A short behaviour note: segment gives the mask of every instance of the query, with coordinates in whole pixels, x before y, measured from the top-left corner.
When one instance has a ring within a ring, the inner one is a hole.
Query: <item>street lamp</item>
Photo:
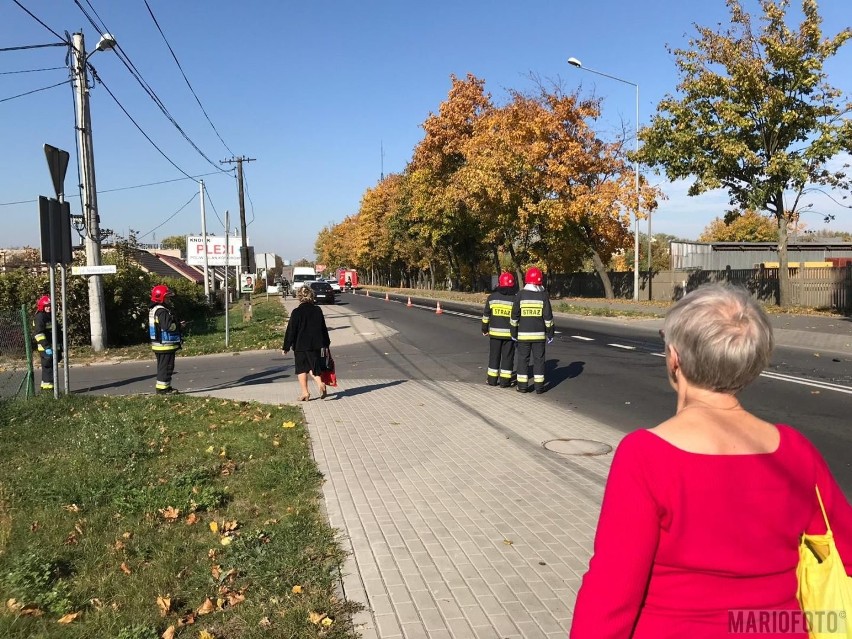
[[[636,87],[636,127],[635,150],[638,156],[634,162],[636,199],[635,219],[634,242],[634,283],[633,300],[639,300],[639,211],[640,199],[638,153],[639,147],[638,133],[639,129],[639,85],[635,83],[616,76],[611,75],[598,71],[583,66],[581,61],[571,56],[567,61],[570,65],[589,72]],[[650,251],[649,249],[649,279],[650,277]],[[649,216],[649,239],[650,237],[650,214]]]
[[[86,233],[84,242],[86,254],[86,262],[88,266],[101,266],[101,236],[97,200],[91,118],[89,106],[89,92],[87,66],[88,58],[96,52],[112,49],[117,45],[115,38],[107,32],[101,36],[94,50],[86,55],[84,37],[81,31],[72,35],[73,74],[75,89],[79,161],[82,196],[82,211]],[[91,346],[96,353],[106,348],[106,316],[102,275],[91,275],[89,279],[90,324]]]

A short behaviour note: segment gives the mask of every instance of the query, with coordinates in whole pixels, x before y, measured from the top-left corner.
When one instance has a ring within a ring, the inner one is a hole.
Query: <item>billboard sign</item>
[[[226,260],[226,238],[222,236],[214,236],[208,235],[206,246],[208,266],[225,266]],[[195,266],[204,266],[205,249],[203,236],[187,236],[187,264]],[[238,236],[228,236],[227,258],[229,266],[240,266],[240,248],[243,240]]]

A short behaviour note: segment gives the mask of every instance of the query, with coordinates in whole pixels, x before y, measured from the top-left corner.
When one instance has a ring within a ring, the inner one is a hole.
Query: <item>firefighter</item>
[[[529,267],[524,276],[525,286],[515,297],[510,322],[512,339],[517,341],[517,392],[528,392],[534,389],[539,394],[545,392],[545,345],[553,340],[555,331],[553,315],[548,295],[543,286],[543,273],[538,267]],[[532,358],[533,376],[533,386],[529,384],[529,370],[530,358]]]
[[[175,392],[171,385],[177,351],[181,349],[182,342],[181,329],[185,323],[178,321],[170,307],[170,298],[174,293],[165,285],[158,285],[153,287],[151,294],[151,303],[149,313],[149,334],[152,349],[156,355],[157,365],[157,374],[155,388],[157,394],[166,394]]]
[[[51,298],[45,294],[37,300],[37,311],[33,319],[34,337],[40,357],[42,372],[42,379],[40,387],[43,390],[52,390],[54,386],[54,377],[53,364],[54,354],[52,346]],[[62,362],[62,354],[60,349],[57,360]]]
[[[515,349],[515,343],[511,338],[510,322],[512,307],[517,290],[515,286],[515,278],[510,272],[504,272],[499,276],[498,285],[489,296],[485,304],[482,320],[482,333],[490,338],[489,362],[487,372],[487,384],[493,386],[510,387],[514,381],[515,375],[514,367]]]

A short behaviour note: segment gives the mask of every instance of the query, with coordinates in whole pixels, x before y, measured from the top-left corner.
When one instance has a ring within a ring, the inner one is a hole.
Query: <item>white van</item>
[[[295,297],[298,290],[300,288],[307,282],[314,281],[317,277],[315,269],[312,267],[294,267],[293,272],[293,281],[291,285],[291,294]]]

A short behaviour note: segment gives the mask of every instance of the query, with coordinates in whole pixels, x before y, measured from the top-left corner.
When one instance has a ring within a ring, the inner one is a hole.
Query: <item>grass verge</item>
[[[353,637],[350,615],[359,606],[339,600],[335,588],[344,555],[320,508],[321,477],[311,456],[299,409],[185,396],[106,398],[72,396],[58,400],[0,401],[0,635],[4,637],[155,639],[159,637],[231,639],[334,637]]]
[[[254,350],[279,349],[283,340],[283,334],[286,322],[286,312],[279,296],[256,295],[252,299],[253,320],[247,322],[243,320],[242,303],[233,304],[229,312],[229,346],[225,347],[225,318],[224,313],[213,318],[206,327],[190,325],[186,331],[184,343],[179,355],[186,356]],[[153,357],[149,344],[145,343],[127,347],[108,349],[99,353],[94,353],[91,348],[85,346],[72,348],[70,361],[76,364],[113,359],[118,360],[144,359]]]

